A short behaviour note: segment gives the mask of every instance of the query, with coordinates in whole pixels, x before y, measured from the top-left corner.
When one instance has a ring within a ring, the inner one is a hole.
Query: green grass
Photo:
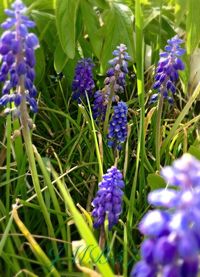
[[[132,267],[140,258],[139,248],[142,238],[137,228],[141,219],[150,208],[147,202],[147,196],[150,191],[163,185],[158,173],[162,167],[170,164],[184,153],[188,151],[200,159],[199,106],[200,84],[189,77],[194,70],[189,62],[200,39],[195,27],[198,23],[196,17],[191,15],[186,21],[187,8],[195,15],[200,4],[194,9],[194,2],[188,4],[184,0],[183,7],[179,9],[179,1],[155,1],[125,0],[117,1],[97,0],[93,1],[85,0],[77,1],[78,10],[68,15],[71,0],[36,0],[33,6],[31,0],[25,0],[29,14],[36,23],[34,30],[40,39],[40,49],[37,53],[36,84],[38,91],[39,112],[33,118],[36,128],[30,132],[25,119],[21,122],[3,114],[3,108],[0,107],[0,252],[0,276],[10,277],[15,276],[103,276],[107,277],[117,275],[128,277]],[[107,146],[107,130],[113,107],[108,105],[105,121],[98,126],[92,116],[93,100],[86,99],[80,104],[73,100],[71,86],[77,60],[82,57],[91,57],[95,63],[94,74],[96,90],[102,88],[108,65],[108,60],[112,58],[112,50],[121,43],[125,43],[132,58],[130,62],[125,93],[120,94],[120,99],[128,104],[128,137],[119,156]],[[184,56],[185,70],[181,73],[173,106],[165,102],[155,105],[149,105],[156,64],[159,58],[159,52],[164,49],[167,40],[173,36],[178,28],[182,30],[180,34],[186,42],[183,46],[188,50]],[[99,244],[100,231],[93,228],[92,207],[91,203],[96,194],[102,175],[115,163],[123,174],[125,182],[123,201],[123,210],[118,223],[110,232],[105,222],[105,234],[106,242],[105,249],[100,249]],[[0,22],[5,18],[1,11],[13,1],[4,1],[0,6]],[[64,13],[59,9],[61,1],[66,8]],[[61,34],[66,28],[68,36],[64,42],[65,34]],[[82,246],[84,250],[80,251],[74,245]],[[67,16],[68,27],[64,25]],[[63,50],[60,43],[64,43]]]

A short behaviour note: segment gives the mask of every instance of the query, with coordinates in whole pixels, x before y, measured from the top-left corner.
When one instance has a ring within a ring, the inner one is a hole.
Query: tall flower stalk
[[[111,230],[113,226],[117,224],[120,215],[122,210],[122,200],[124,184],[123,177],[120,171],[114,166],[113,166],[109,169],[108,169],[107,173],[103,175],[103,179],[99,184],[99,189],[95,198],[92,203],[94,207],[92,214],[94,218],[94,228],[98,228],[104,225],[104,224],[106,217],[107,217],[109,225],[109,230]]]
[[[74,100],[78,100],[79,103],[80,101],[81,98],[86,98],[86,91],[89,98],[92,96],[92,93],[95,86],[95,83],[94,83],[92,70],[94,66],[94,65],[91,59],[89,58],[86,58],[79,60],[76,66],[75,70],[75,74],[72,85],[72,92],[73,92],[72,96]]]
[[[5,112],[7,113],[12,112],[15,117],[18,117],[21,123],[21,129],[24,140],[26,151],[28,158],[33,183],[40,207],[47,225],[50,237],[55,237],[53,227],[42,195],[38,176],[33,151],[30,130],[33,126],[32,120],[29,116],[27,103],[34,113],[38,111],[37,103],[35,99],[37,92],[34,85],[35,71],[34,67],[35,65],[35,56],[34,52],[37,47],[39,47],[38,39],[34,33],[29,33],[28,29],[34,27],[35,23],[28,18],[25,14],[26,12],[26,8],[20,0],[16,0],[12,5],[12,9],[6,9],[5,13],[10,17],[0,25],[5,30],[0,39],[0,51],[2,64],[0,70],[0,81],[4,83],[2,91],[2,96],[0,99],[0,105],[7,106],[8,103],[14,103],[14,109],[6,108]],[[55,255],[58,254],[56,243],[52,242]]]
[[[118,223],[119,217],[122,211],[122,202],[124,183],[122,173],[114,166],[107,170],[107,173],[103,175],[102,180],[99,184],[99,187],[96,196],[92,202],[93,208],[92,215],[94,219],[94,225],[93,223],[94,228],[100,228],[100,232],[99,243],[100,247],[103,249],[105,245],[105,232],[104,225],[106,218],[108,221],[108,227],[110,231],[113,226]]]
[[[157,109],[156,134],[155,146],[156,152],[156,159],[157,169],[160,170],[160,156],[161,134],[161,119],[163,107],[163,103],[164,99],[167,99],[169,103],[173,103],[173,96],[176,92],[176,88],[175,86],[177,81],[179,77],[178,71],[184,69],[184,65],[182,61],[179,57],[185,53],[185,50],[179,46],[183,42],[177,35],[172,38],[168,40],[168,44],[165,48],[165,51],[160,54],[160,59],[157,66],[156,70],[155,81],[153,87],[153,89],[157,90],[157,93],[153,94],[150,101],[152,103],[156,102],[159,97]]]
[[[109,124],[108,137],[108,146],[113,148],[116,149],[121,150],[122,148],[122,143],[124,143],[126,139],[127,135],[127,116],[128,108],[125,102],[121,101],[120,102],[119,101],[115,107],[114,105],[114,112],[111,119]]]
[[[104,88],[95,92],[94,99],[95,97],[93,108],[93,114],[94,118],[100,121],[104,121],[104,133],[107,133],[108,129],[109,119],[112,106],[112,102],[118,101],[119,97],[116,95],[123,92],[125,87],[126,81],[125,81],[128,70],[128,62],[130,59],[130,57],[127,52],[126,53],[127,48],[124,44],[120,44],[117,49],[113,51],[114,58],[109,61],[110,67],[107,71],[107,76],[104,81]]]

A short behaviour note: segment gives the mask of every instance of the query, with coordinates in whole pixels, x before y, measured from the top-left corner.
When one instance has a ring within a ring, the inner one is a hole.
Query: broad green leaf
[[[147,178],[147,181],[151,189],[152,190],[153,190],[166,187],[166,184],[163,178],[160,176],[154,173],[150,174],[149,174]]]
[[[81,10],[83,21],[84,24],[86,28],[86,32],[88,33],[91,45],[95,54],[98,58],[100,57],[100,53],[102,45],[102,39],[99,34],[98,31],[98,30],[100,27],[99,21],[96,13],[94,10],[92,5],[86,0],[82,0],[80,3]]]
[[[155,9],[153,9],[150,14],[146,17],[145,16],[144,24],[144,28],[148,26],[152,20],[159,16],[160,12],[159,10]]]
[[[80,36],[79,41],[79,43],[81,48],[82,49],[78,48],[81,58],[82,56],[85,57],[92,57],[94,52],[93,50],[90,42],[82,36]]]
[[[76,35],[76,22],[77,12],[79,5],[79,0],[73,1],[75,0],[56,0],[56,21],[58,33],[61,45],[64,51],[68,56],[69,58],[73,59],[75,55]]]
[[[64,52],[61,45],[60,46],[60,42],[58,41],[56,49],[54,53],[54,67],[57,73],[63,72],[62,71],[68,60],[68,57]]]
[[[49,13],[44,12],[40,12],[35,10],[31,12],[33,13],[32,14],[33,20],[35,21],[37,29],[39,30],[39,40],[40,42],[45,41],[46,45],[47,45],[51,52],[54,52],[57,44],[57,32],[55,22],[55,16]]]
[[[37,84],[42,80],[45,73],[45,61],[44,52],[42,48],[41,47],[37,49],[35,53],[36,55],[36,84]]]
[[[68,61],[64,67],[62,71],[65,76],[66,80],[68,86],[71,87],[71,84],[73,80],[75,72],[75,68],[78,61],[81,57],[80,56],[77,50],[75,53],[75,55],[74,59],[69,59]]]
[[[96,6],[102,9],[105,9],[109,7],[109,5],[108,1],[104,0],[89,0],[90,3],[94,5],[92,6]]]
[[[184,21],[184,16],[187,10],[188,5],[188,1],[186,0],[175,0],[175,21],[177,26],[179,26],[179,24],[180,24],[183,19]]]
[[[191,145],[188,151],[189,153],[195,157],[200,160],[200,147],[198,147]]]
[[[200,0],[190,0],[189,2],[187,19],[186,24],[187,43],[187,51],[188,55],[190,55],[198,45],[200,40],[199,22],[200,8]]]
[[[174,36],[175,33],[167,17],[163,16],[162,15],[161,28],[160,27],[158,18],[154,18],[154,19],[150,21],[148,25],[146,25],[145,32],[145,42],[150,45],[156,41],[158,33],[160,32],[161,39],[160,44],[160,48],[163,49],[165,47],[167,40],[168,39]]]
[[[55,8],[54,2],[56,1],[52,0],[37,0],[33,1],[31,0],[27,0],[23,2],[28,6],[29,4],[29,7],[27,7],[31,10],[33,9],[40,10],[51,10]]]
[[[104,25],[100,31],[102,36],[103,41],[104,41],[100,59],[103,73],[105,71],[108,65],[108,61],[112,58],[112,51],[121,43],[125,44],[128,48],[128,52],[131,57],[134,58],[133,37],[133,15],[130,9],[126,6],[122,4],[113,3],[110,9],[106,10],[103,15]]]

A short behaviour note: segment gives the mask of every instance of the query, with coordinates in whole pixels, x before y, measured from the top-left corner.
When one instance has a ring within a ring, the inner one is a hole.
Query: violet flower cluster
[[[165,52],[160,53],[160,59],[156,70],[155,81],[153,88],[154,89],[158,91],[158,93],[153,94],[150,101],[151,103],[155,102],[158,98],[158,95],[162,93],[163,97],[169,101],[169,103],[173,103],[173,98],[171,97],[176,91],[176,89],[175,84],[179,77],[178,71],[184,69],[184,65],[182,61],[179,57],[183,55],[185,53],[185,49],[180,48],[180,44],[184,42],[177,35],[172,38],[168,40],[167,39],[168,44],[165,48]]]
[[[100,121],[105,119],[106,110],[109,99],[111,96],[113,102],[117,101],[119,99],[116,96],[117,93],[124,92],[124,90],[126,82],[126,76],[128,72],[128,62],[130,59],[130,57],[127,52],[126,53],[127,48],[124,44],[120,44],[117,48],[117,49],[113,51],[114,58],[108,62],[111,66],[107,71],[107,76],[104,81],[104,88],[101,90],[96,91],[95,95],[94,96],[93,115],[94,119],[96,119]]]
[[[1,27],[5,30],[0,39],[0,50],[1,62],[2,62],[0,70],[0,82],[4,83],[2,91],[3,96],[0,99],[0,105],[6,106],[8,102],[13,102],[18,110],[19,106],[23,99],[28,102],[33,112],[38,112],[37,104],[35,99],[37,92],[35,87],[33,83],[35,78],[35,72],[34,68],[35,64],[35,58],[34,51],[39,45],[38,40],[35,34],[28,32],[28,28],[33,28],[36,24],[28,18],[25,14],[26,8],[20,0],[16,0],[12,5],[12,9],[6,9],[5,12],[8,16],[5,22],[1,23]]]
[[[98,190],[95,198],[92,203],[94,207],[92,214],[94,218],[94,228],[98,228],[101,226],[103,226],[106,218],[107,217],[109,225],[109,230],[117,223],[122,210],[122,200],[124,184],[123,177],[120,171],[114,166],[111,167],[111,168],[107,170],[107,173],[103,175],[103,179],[99,184],[99,190]]]
[[[72,89],[73,93],[72,96],[74,100],[78,100],[80,103],[80,98],[84,98],[86,97],[85,93],[87,92],[89,98],[90,96],[91,98],[93,90],[95,86],[95,83],[94,83],[92,70],[94,66],[94,65],[91,59],[90,58],[86,58],[78,61],[78,62],[75,69],[75,74],[74,79],[72,85]]]
[[[118,102],[116,106],[113,107],[114,111],[114,112],[111,119],[109,124],[108,139],[108,146],[114,148],[118,148],[116,149],[121,150],[122,146],[120,145],[125,142],[127,135],[127,118],[128,108],[125,102],[121,101],[119,102]]]
[[[147,213],[140,223],[139,228],[141,232],[146,238],[141,246],[141,254],[142,260],[135,265],[131,273],[131,277],[152,277],[156,276],[169,277],[197,277],[199,270],[200,238],[200,161],[188,154],[184,154],[181,158],[175,161],[172,166],[165,167],[161,172],[161,174],[169,185],[177,186],[177,189],[170,188],[157,190],[150,193],[148,199],[150,204],[162,208]]]

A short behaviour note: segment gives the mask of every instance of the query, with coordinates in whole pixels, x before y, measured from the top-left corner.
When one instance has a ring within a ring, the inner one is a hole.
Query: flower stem
[[[156,156],[156,160],[157,170],[160,170],[160,148],[162,143],[161,128],[161,119],[163,107],[163,95],[161,92],[160,100],[159,98],[157,109],[156,127],[156,137],[155,144]]]
[[[98,141],[96,133],[95,125],[94,124],[94,120],[92,114],[92,112],[89,100],[89,99],[86,91],[86,97],[89,110],[90,117],[91,121],[93,134],[94,138],[95,145],[97,158],[98,159],[99,169],[99,181],[101,181],[103,174],[103,173],[102,156],[99,149]]]
[[[105,239],[106,241],[105,230],[104,225],[101,225],[100,230],[99,242],[99,246],[103,251],[105,247]]]
[[[7,118],[6,125],[6,137],[7,141],[6,158],[6,182],[7,180],[6,189],[6,216],[9,217],[10,201],[10,170],[11,152],[11,115],[9,114]]]
[[[114,94],[114,84],[112,84],[111,87],[110,91],[109,100],[107,106],[105,119],[104,124],[104,129],[103,127],[104,134],[107,134],[108,130],[109,118],[112,106],[112,101]]]

